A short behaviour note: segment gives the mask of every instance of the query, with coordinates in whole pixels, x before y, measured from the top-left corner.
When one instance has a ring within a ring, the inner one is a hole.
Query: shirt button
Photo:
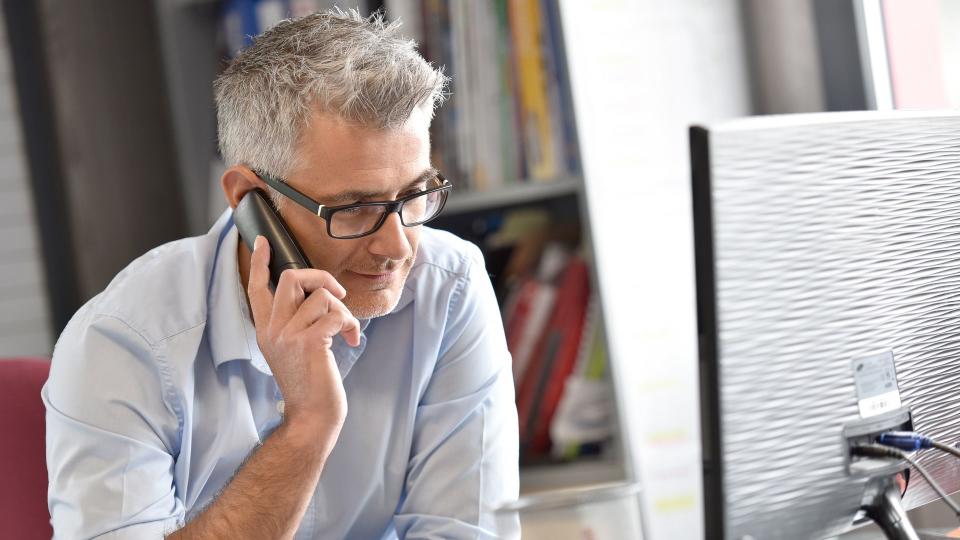
[[[276,401],[276,408],[278,413],[282,415],[284,412],[285,407],[285,403],[283,399]]]

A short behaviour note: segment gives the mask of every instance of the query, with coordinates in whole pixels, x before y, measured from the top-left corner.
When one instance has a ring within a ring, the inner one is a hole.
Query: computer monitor
[[[849,445],[890,427],[912,428],[945,441],[960,442],[960,113],[890,113],[864,112],[758,117],[691,128],[691,137],[703,414],[705,519],[708,538],[825,538],[855,528],[865,505],[878,501],[899,467],[851,459]],[[919,453],[919,461],[950,494],[960,489],[960,461],[930,450]],[[914,473],[901,504],[908,509],[933,501],[937,495]]]

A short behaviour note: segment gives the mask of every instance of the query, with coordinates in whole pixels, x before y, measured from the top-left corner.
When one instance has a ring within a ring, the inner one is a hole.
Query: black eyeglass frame
[[[396,212],[405,227],[412,227],[424,224],[438,217],[446,204],[452,185],[438,170],[437,177],[442,183],[440,186],[411,194],[392,201],[375,201],[332,206],[325,206],[280,180],[268,174],[254,171],[266,184],[299,205],[315,214],[326,222],[328,236],[337,239],[356,239],[376,233],[382,226],[390,214]],[[362,207],[370,207],[379,206],[385,209],[376,225],[366,232],[360,234],[345,236],[337,236],[332,233],[331,226],[331,217],[338,211]],[[404,203],[415,198],[427,195],[434,192],[441,192],[442,197],[436,213],[428,219],[408,225],[404,220],[402,210]]]

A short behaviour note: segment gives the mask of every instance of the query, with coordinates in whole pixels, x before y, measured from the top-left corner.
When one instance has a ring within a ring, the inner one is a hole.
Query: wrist
[[[317,415],[304,414],[297,411],[286,411],[282,424],[277,429],[278,434],[290,445],[303,452],[320,455],[325,459],[335,445],[342,427],[342,422],[332,422]]]
[[[312,430],[316,432],[326,432],[339,433],[345,421],[347,412],[346,399],[308,399],[294,401],[286,401],[283,411],[283,423],[294,423],[306,430]]]

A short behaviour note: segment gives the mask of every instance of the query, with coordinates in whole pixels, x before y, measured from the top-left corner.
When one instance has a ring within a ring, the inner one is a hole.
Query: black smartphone
[[[262,235],[269,241],[271,252],[269,265],[271,286],[275,289],[283,270],[308,268],[312,266],[286,225],[274,208],[267,194],[261,190],[257,189],[249,192],[242,198],[234,211],[234,220],[241,238],[252,252],[254,248],[254,241],[258,235]]]

